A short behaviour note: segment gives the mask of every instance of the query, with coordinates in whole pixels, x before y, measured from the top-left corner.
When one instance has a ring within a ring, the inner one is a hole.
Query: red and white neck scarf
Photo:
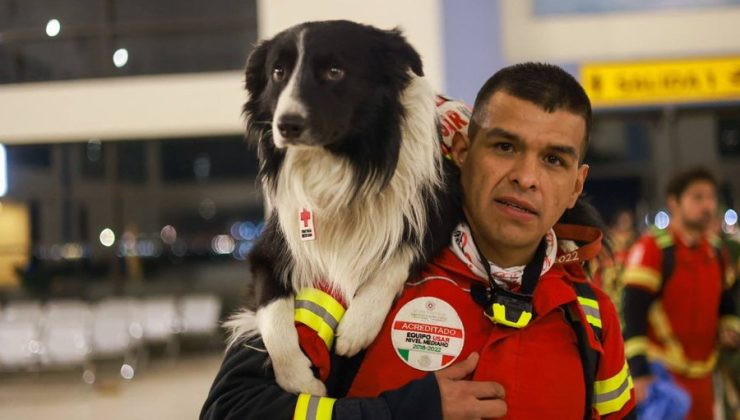
[[[453,252],[474,274],[483,279],[488,280],[480,255],[473,241],[471,232],[469,226],[465,223],[460,223],[453,232],[450,248]],[[525,265],[503,268],[500,267],[494,263],[489,261],[491,275],[496,284],[509,290],[518,288],[521,284]],[[545,236],[546,244],[546,255],[543,264],[541,275],[546,273],[552,266],[556,259],[557,249],[557,240],[554,230],[550,229]]]

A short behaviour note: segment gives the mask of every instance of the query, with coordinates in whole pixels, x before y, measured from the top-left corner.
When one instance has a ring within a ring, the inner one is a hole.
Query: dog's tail
[[[221,325],[228,331],[227,350],[235,343],[242,340],[246,341],[254,337],[259,333],[256,320],[255,312],[251,310],[244,308],[233,315]]]

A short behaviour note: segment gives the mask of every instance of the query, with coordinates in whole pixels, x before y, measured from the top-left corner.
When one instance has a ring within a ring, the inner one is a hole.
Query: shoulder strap
[[[674,271],[675,265],[675,248],[673,238],[670,232],[664,229],[659,229],[653,226],[649,231],[655,240],[658,247],[661,251],[661,283],[656,295],[661,295],[667,283],[670,279]]]
[[[591,419],[592,408],[594,401],[594,388],[599,361],[599,353],[590,346],[585,325],[583,324],[579,315],[574,305],[565,305],[564,310],[565,316],[569,324],[573,329],[577,338],[577,343],[583,371],[586,394],[584,410],[584,419]],[[578,303],[581,307],[586,317],[587,322],[598,340],[602,341],[602,326],[598,301],[589,283],[579,283],[573,282],[572,285],[576,293],[578,299]]]

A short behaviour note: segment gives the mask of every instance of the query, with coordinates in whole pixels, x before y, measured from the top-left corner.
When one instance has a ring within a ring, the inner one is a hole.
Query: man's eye
[[[279,66],[275,66],[277,67],[274,67],[272,73],[272,77],[273,81],[277,82],[281,82],[285,77],[285,69]]]
[[[549,164],[553,166],[563,166],[564,162],[558,157],[554,155],[548,155],[545,159],[545,161]]]
[[[499,151],[508,153],[514,151],[514,147],[513,144],[505,142],[500,142],[495,144],[494,143],[494,148]]]

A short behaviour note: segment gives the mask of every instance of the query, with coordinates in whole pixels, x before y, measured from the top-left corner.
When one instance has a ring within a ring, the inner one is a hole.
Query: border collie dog
[[[347,21],[303,22],[259,44],[249,57],[246,70],[246,88],[250,95],[245,107],[248,140],[256,146],[260,163],[259,175],[269,211],[265,229],[249,256],[253,280],[248,308],[226,324],[232,329],[232,340],[260,334],[273,365],[277,381],[287,391],[325,395],[325,386],[312,374],[310,361],[300,350],[294,322],[294,298],[296,291],[322,283],[349,305],[336,331],[335,353],[352,356],[371,343],[379,331],[393,301],[409,277],[419,273],[424,264],[449,243],[451,233],[461,217],[460,194],[453,166],[441,156],[434,91],[423,77],[421,58],[397,30],[387,31]],[[313,229],[305,230],[309,218]]]

